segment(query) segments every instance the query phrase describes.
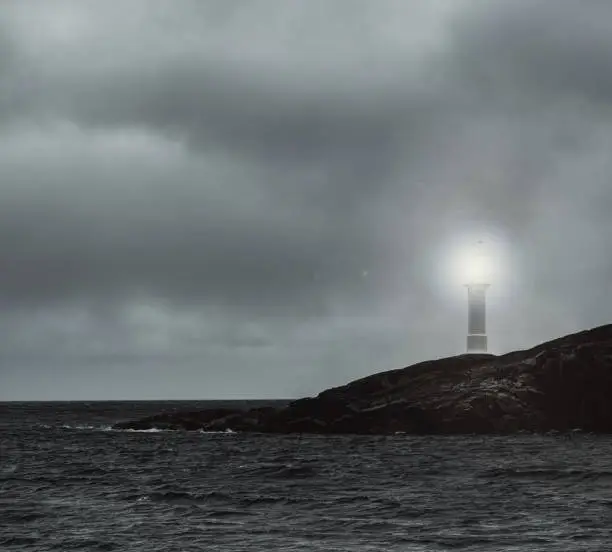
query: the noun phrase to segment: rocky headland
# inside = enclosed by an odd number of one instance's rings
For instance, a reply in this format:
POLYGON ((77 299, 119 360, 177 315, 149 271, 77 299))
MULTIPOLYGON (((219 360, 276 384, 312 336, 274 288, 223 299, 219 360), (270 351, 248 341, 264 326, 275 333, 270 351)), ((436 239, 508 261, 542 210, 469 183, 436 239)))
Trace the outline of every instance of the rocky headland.
POLYGON ((466 355, 423 362, 412 366, 371 375, 322 392, 315 397, 299 399, 279 408, 263 407, 246 410, 220 408, 197 411, 164 413, 142 419, 118 423, 113 428, 143 430, 152 428, 191 431, 231 431, 273 433, 358 434, 390 434, 399 433, 422 434, 495 433, 566 431, 580 430, 585 432, 612 433, 612 324, 555 339, 528 350, 500 355, 466 355))

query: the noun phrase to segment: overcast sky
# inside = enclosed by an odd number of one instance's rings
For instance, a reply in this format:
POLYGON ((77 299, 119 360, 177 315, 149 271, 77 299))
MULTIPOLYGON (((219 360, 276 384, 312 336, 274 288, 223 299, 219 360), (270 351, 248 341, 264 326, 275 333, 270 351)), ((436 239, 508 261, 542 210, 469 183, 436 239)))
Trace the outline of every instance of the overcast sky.
POLYGON ((308 395, 363 375, 464 352, 466 324, 465 290, 447 261, 475 240, 483 238, 498 269, 491 285, 488 319, 491 349, 498 354, 612 320, 612 2, 597 0, 77 0, 2 0, 0 4, 0 400, 215 398, 275 398, 308 395))

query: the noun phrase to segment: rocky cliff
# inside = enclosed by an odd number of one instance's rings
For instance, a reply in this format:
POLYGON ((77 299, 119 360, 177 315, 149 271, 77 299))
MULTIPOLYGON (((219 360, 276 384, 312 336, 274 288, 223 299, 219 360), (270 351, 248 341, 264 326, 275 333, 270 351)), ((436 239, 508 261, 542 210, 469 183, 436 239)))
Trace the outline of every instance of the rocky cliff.
POLYGON ((220 409, 162 414, 139 420, 117 423, 115 429, 165 429, 223 431, 227 430, 272 433, 366 434, 413 433, 419 434, 486 433, 511 433, 521 431, 561 431, 612 432, 612 325, 606 325, 551 341, 525 351, 514 352, 500 356, 486 355, 465 355, 420 363, 409 367, 376 374, 322 392, 316 397, 299 399, 281 408, 266 407, 249 410, 220 409))

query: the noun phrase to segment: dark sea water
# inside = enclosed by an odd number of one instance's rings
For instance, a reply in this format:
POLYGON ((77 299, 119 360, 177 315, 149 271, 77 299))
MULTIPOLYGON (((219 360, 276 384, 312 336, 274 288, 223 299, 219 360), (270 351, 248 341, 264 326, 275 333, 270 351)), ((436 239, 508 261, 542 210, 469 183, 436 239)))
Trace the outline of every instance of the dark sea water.
POLYGON ((89 403, 0 403, 0 552, 83 551, 373 551, 612 551, 612 438, 577 434, 572 436, 448 437, 275 436, 235 434, 109 431, 112 422, 178 408, 189 409, 218 403, 170 402, 97 402, 89 403))

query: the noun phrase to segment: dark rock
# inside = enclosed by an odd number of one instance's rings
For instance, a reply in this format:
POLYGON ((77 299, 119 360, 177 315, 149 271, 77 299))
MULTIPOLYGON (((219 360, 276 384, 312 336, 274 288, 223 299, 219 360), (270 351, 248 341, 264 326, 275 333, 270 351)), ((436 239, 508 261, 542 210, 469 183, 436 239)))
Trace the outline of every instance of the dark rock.
POLYGON ((565 431, 612 433, 612 324, 553 340, 525 351, 519 351, 500 356, 488 355, 464 355, 425 362, 409 367, 376 374, 321 392, 318 396, 296 400, 281 408, 266 407, 248 410, 221 409, 163 414, 117 424, 115 428, 149 429, 153 427, 168 429, 225 431, 229 430, 272 433, 369 434, 499 433, 565 431))

